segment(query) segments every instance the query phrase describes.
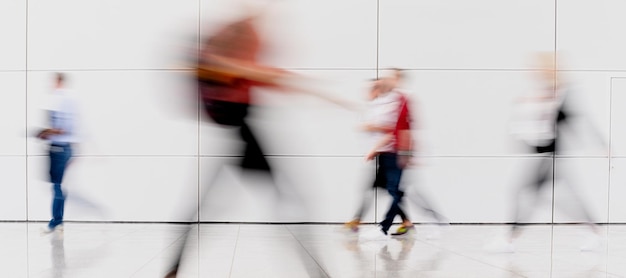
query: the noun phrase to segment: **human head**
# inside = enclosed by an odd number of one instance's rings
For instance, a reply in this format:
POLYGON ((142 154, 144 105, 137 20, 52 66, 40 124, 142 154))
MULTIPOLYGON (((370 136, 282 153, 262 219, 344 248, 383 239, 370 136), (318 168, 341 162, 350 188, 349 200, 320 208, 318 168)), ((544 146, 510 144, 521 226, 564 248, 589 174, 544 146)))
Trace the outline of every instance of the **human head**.
POLYGON ((556 88, 559 82, 556 67, 556 53, 552 52, 539 52, 534 55, 534 61, 539 71, 538 76, 542 83, 546 84, 546 86, 552 88, 556 88))
POLYGON ((387 77, 389 83, 392 88, 398 87, 404 81, 406 76, 404 70, 403 70, 399 68, 391 68, 390 71, 390 75, 391 76, 387 77))
POLYGON ((65 74, 59 72, 55 74, 55 86, 58 88, 60 88, 64 86, 65 82, 66 79, 65 74))

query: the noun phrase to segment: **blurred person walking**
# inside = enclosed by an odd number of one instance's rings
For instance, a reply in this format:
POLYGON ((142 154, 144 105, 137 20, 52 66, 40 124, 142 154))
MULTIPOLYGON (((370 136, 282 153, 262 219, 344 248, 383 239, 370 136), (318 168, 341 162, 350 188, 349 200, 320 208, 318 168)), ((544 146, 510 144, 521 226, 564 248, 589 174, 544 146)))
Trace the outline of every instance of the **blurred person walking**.
MULTIPOLYGON (((413 204, 428 214, 437 225, 435 230, 427 235, 428 238, 435 238, 439 237, 440 232, 438 228, 443 225, 448 225, 448 220, 436 210, 429 200, 418 190, 417 185, 410 182, 405 181, 400 189, 405 193, 404 197, 408 201, 401 205, 405 207, 407 203, 413 204)), ((412 106, 412 109, 406 110, 408 120, 411 124, 407 126, 406 134, 400 140, 404 140, 403 145, 399 147, 404 150, 411 150, 407 157, 411 159, 407 164, 410 166, 417 166, 416 159, 420 149, 420 140, 410 134, 421 129, 419 122, 419 109, 415 109, 417 101, 415 97, 411 97, 409 102, 407 102, 407 107, 412 106)), ((388 79, 393 90, 408 99, 410 94, 403 86, 407 78, 404 70, 397 68, 392 68, 388 79)), ((407 218, 403 217, 403 222, 392 235, 403 235, 415 228, 412 222, 407 218)))
POLYGON ((539 53, 535 56, 540 68, 538 77, 541 88, 535 95, 522 98, 518 104, 520 112, 519 119, 512 123, 512 133, 529 146, 535 154, 539 155, 538 159, 526 182, 516 191, 513 217, 514 221, 508 234, 504 239, 497 239, 485 246, 485 251, 498 252, 515 252, 513 241, 520 235, 521 222, 531 214, 542 190, 560 178, 564 180, 567 188, 571 193, 576 205, 569 213, 574 215, 583 217, 584 221, 591 229, 593 233, 580 247, 580 251, 590 251, 596 249, 601 243, 600 231, 586 205, 574 189, 574 180, 565 175, 554 176, 555 154, 560 150, 563 134, 566 129, 573 130, 572 124, 575 114, 570 104, 571 85, 567 84, 558 74, 555 63, 555 53, 550 52, 546 53, 539 53), (526 196, 530 198, 531 204, 523 204, 526 196))
POLYGON ((43 230, 44 233, 48 233, 58 230, 62 230, 65 202, 66 197, 62 187, 62 183, 64 175, 73 153, 73 144, 77 142, 76 127, 76 123, 77 111, 76 102, 69 91, 65 86, 65 75, 58 72, 55 76, 55 87, 52 93, 53 97, 51 107, 48 112, 49 120, 49 128, 44 129, 38 133, 37 137, 41 139, 49 141, 49 170, 50 180, 53 185, 54 195, 52 206, 52 218, 43 230))
POLYGON ((366 160, 378 159, 377 169, 380 173, 379 177, 383 178, 387 190, 392 198, 392 202, 387 212, 384 220, 380 223, 379 227, 361 234, 362 240, 382 240, 388 238, 388 232, 396 215, 403 213, 400 205, 403 198, 404 192, 400 190, 400 182, 404 168, 408 165, 411 156, 412 140, 410 129, 411 120, 409 112, 408 98, 400 93, 393 90, 395 85, 394 80, 385 77, 379 82, 380 90, 372 90, 372 102, 371 115, 363 128, 372 135, 373 147, 366 156, 366 160))
MULTIPOLYGON (((379 128, 377 131, 374 127, 388 109, 395 109, 393 101, 389 104, 384 100, 378 98, 391 90, 393 84, 390 80, 376 79, 373 80, 367 97, 369 101, 369 109, 365 112, 366 116, 366 121, 362 129, 369 133, 372 138, 371 144, 374 148, 367 154, 366 160, 376 160, 376 168, 375 177, 372 186, 365 189, 358 209, 351 221, 345 223, 345 227, 352 231, 357 232, 364 214, 372 204, 375 193, 377 188, 387 189, 388 180, 386 174, 385 167, 380 165, 380 160, 375 158, 380 148, 391 143, 391 136, 394 113, 391 110, 391 123, 386 123, 389 127, 379 128)), ((398 212, 402 219, 404 225, 399 228, 397 233, 405 233, 414 227, 403 210, 400 208, 398 212)))
MULTIPOLYGON (((263 8, 247 6, 244 15, 240 18, 222 26, 203 40, 196 66, 196 78, 199 95, 199 100, 204 111, 214 123, 226 128, 233 128, 238 130, 238 136, 243 142, 242 158, 239 167, 244 170, 255 172, 270 179, 278 196, 280 193, 275 182, 275 173, 267 159, 259 141, 248 123, 249 117, 249 111, 254 105, 251 89, 258 87, 265 87, 283 91, 290 90, 311 94, 337 104, 347 106, 347 103, 298 86, 299 75, 277 68, 264 65, 258 62, 258 57, 262 49, 262 39, 257 29, 257 20, 262 16, 263 8)), ((183 243, 176 258, 174 265, 165 278, 176 277, 182 260, 185 243, 183 243)), ((307 270, 312 277, 325 276, 315 272, 321 269, 307 270)), ((205 188, 211 187, 218 174, 215 174, 205 188)), ((305 268, 317 267, 309 262, 304 262, 305 268)), ((204 190, 204 194, 200 197, 202 201, 209 190, 204 190)), ((306 256, 311 257, 307 254, 301 254, 304 261, 306 256)), ((222 164, 218 173, 224 168, 222 164)), ((300 196, 289 196, 294 199, 300 196)))

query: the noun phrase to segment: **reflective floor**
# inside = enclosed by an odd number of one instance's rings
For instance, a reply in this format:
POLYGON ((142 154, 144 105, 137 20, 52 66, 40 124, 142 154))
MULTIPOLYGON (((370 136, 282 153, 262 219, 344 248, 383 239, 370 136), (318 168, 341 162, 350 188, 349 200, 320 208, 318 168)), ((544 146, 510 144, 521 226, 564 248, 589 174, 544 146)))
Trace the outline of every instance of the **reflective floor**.
MULTIPOLYGON (((420 224, 415 234, 385 241, 363 241, 354 233, 344 230, 341 225, 267 225, 245 224, 202 224, 192 225, 182 266, 178 277, 339 277, 586 277, 626 277, 626 225, 601 226, 602 234, 600 244, 592 251, 582 252, 579 248, 591 234, 586 226, 572 225, 536 225, 524 227, 520 236, 514 243, 515 253, 499 253, 484 250, 486 244, 495 243, 508 227, 501 225, 452 225, 443 229, 420 224)), ((186 234, 186 226, 174 224, 138 224, 66 223, 63 232, 42 235, 40 230, 44 223, 0 223, 0 277, 163 277, 186 234)), ((361 232, 375 226, 363 225, 361 232)))

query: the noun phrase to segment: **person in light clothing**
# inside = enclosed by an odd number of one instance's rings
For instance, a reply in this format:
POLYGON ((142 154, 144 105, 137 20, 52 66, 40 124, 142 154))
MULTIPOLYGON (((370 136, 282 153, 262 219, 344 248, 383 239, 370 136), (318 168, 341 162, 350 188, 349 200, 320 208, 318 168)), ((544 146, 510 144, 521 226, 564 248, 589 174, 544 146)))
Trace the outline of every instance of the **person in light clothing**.
POLYGON ((52 218, 44 229, 45 234, 61 228, 63 223, 65 200, 65 195, 62 188, 62 183, 65 172, 73 153, 72 145, 77 142, 76 125, 76 120, 77 114, 76 103, 70 93, 65 87, 65 75, 61 73, 57 73, 55 77, 55 87, 52 98, 52 104, 48 111, 49 121, 49 128, 44 129, 36 136, 41 139, 49 141, 49 154, 50 168, 49 170, 50 180, 53 185, 54 195, 52 206, 52 218))
POLYGON ((366 160, 371 160, 376 158, 378 162, 378 172, 384 174, 385 186, 393 200, 384 220, 380 223, 380 227, 362 234, 361 238, 365 240, 372 240, 385 239, 396 215, 403 214, 402 210, 400 206, 404 193, 400 189, 400 181, 402 173, 408 159, 399 157, 407 154, 399 152, 398 132, 409 130, 409 115, 401 109, 405 104, 406 98, 398 92, 393 90, 395 84, 392 79, 387 78, 379 81, 380 90, 372 90, 373 94, 367 122, 362 128, 371 135, 372 145, 373 147, 366 156, 366 160))
MULTIPOLYGON (((378 150, 384 147, 388 149, 393 146, 393 136, 389 133, 370 131, 374 126, 387 126, 395 124, 393 117, 398 114, 394 112, 393 99, 387 99, 392 101, 387 105, 384 100, 379 100, 378 97, 389 90, 390 80, 373 80, 371 88, 368 95, 370 102, 366 114, 365 124, 362 128, 368 132, 370 143, 367 145, 374 146, 366 156, 366 160, 372 160, 378 155, 378 150)), ((374 196, 374 191, 368 188, 363 194, 362 201, 357 211, 351 221, 345 223, 345 227, 353 231, 358 231, 358 227, 365 212, 371 204, 374 196)), ((386 189, 387 181, 384 169, 378 164, 372 189, 381 188, 386 189)), ((412 227, 411 222, 401 208, 399 213, 404 223, 409 223, 408 227, 412 227)), ((407 233, 408 229, 405 229, 397 232, 407 233)))

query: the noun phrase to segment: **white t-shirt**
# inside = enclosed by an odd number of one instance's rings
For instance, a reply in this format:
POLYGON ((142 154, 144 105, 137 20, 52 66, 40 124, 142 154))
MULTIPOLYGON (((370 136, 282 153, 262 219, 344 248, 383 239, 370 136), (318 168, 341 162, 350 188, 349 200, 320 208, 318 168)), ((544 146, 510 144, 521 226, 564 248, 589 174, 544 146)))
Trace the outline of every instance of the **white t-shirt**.
POLYGON ((510 125, 510 132, 516 137, 532 146, 548 146, 556 137, 555 125, 557 118, 557 114, 564 99, 563 94, 559 94, 557 98, 543 98, 529 99, 520 102, 516 105, 513 117, 513 121, 510 125))
MULTIPOLYGON (((401 95, 394 91, 390 91, 379 96, 369 103, 365 119, 366 123, 376 126, 388 126, 393 127, 396 125, 399 111, 398 109, 401 101, 401 95)), ((374 131, 369 133, 368 131, 370 146, 375 146, 384 137, 389 133, 374 131)), ((395 143, 392 139, 389 143, 381 147, 376 151, 380 152, 393 152, 395 143)))
POLYGON ((78 142, 78 138, 76 122, 77 114, 78 114, 76 101, 70 92, 64 89, 56 89, 52 94, 48 108, 49 118, 51 128, 61 129, 66 133, 58 135, 53 135, 48 139, 52 142, 63 143, 74 143, 78 142))

